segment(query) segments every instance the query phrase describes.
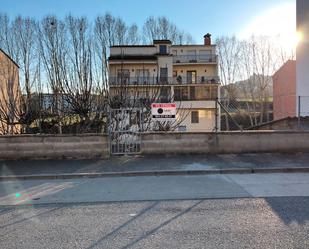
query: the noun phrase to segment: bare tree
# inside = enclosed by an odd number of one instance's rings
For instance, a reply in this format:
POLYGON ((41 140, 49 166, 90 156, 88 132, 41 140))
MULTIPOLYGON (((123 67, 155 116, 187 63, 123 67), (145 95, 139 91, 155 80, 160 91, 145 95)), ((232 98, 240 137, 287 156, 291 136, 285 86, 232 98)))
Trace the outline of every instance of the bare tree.
MULTIPOLYGON (((239 78, 240 68, 240 62, 241 50, 240 41, 234 36, 230 37, 226 36, 223 36, 216 39, 217 51, 218 55, 219 67, 219 73, 222 85, 221 102, 225 107, 230 107, 228 106, 235 104, 233 103, 237 98, 237 86, 233 83, 239 78)), ((225 117, 226 129, 229 130, 229 126, 228 113, 222 112, 225 117)))
MULTIPOLYGON (((68 127, 77 127, 75 132, 90 132, 96 124, 103 130, 105 129, 107 110, 108 106, 107 99, 109 95, 108 82, 108 65, 109 47, 114 45, 139 44, 149 29, 151 39, 171 39, 174 43, 184 44, 193 39, 190 35, 179 29, 165 17, 149 18, 144 25, 145 34, 141 32, 136 24, 128 25, 119 17, 115 17, 108 13, 96 18, 93 26, 86 18, 69 16, 64 19, 60 19, 55 16, 47 16, 37 21, 30 17, 17 16, 12 22, 6 14, 0 14, 0 47, 6 51, 20 66, 20 87, 16 94, 4 94, 8 87, 2 90, 2 95, 11 96, 10 100, 4 101, 5 105, 12 105, 11 103, 18 101, 18 109, 16 104, 14 123, 18 123, 24 128, 22 132, 54 132, 61 133, 66 132, 68 127)), ((9 109, 2 107, 2 119, 7 119, 6 123, 12 123, 13 121, 4 116, 4 112, 9 109)), ((150 99, 157 100, 157 94, 152 92, 150 99)), ((130 94, 123 91, 123 96, 130 94)))
POLYGON ((135 45, 140 43, 141 38, 139 33, 138 26, 136 24, 132 24, 128 29, 127 36, 127 40, 126 44, 131 45, 135 45))
POLYGON ((37 32, 39 37, 38 41, 40 50, 40 54, 44 66, 44 70, 48 83, 47 87, 50 89, 53 95, 53 106, 54 114, 56 121, 58 127, 59 133, 62 133, 61 116, 61 102, 60 98, 61 88, 65 75, 63 75, 63 70, 60 70, 63 66, 67 64, 67 35, 65 26, 64 22, 58 19, 54 16, 46 16, 41 22, 38 26, 37 32))
POLYGON ((24 132, 28 132, 30 124, 37 118, 37 110, 30 109, 33 107, 32 98, 33 87, 37 88, 34 84, 38 83, 39 71, 39 56, 37 43, 36 30, 36 23, 34 19, 28 17, 24 18, 18 15, 15 19, 12 25, 12 30, 16 44, 17 48, 15 48, 19 50, 19 56, 18 60, 22 73, 20 78, 21 80, 21 91, 25 93, 24 97, 22 99, 22 108, 23 112, 21 120, 23 120, 24 132))
POLYGON ((19 53, 19 49, 16 46, 16 42, 14 36, 14 31, 13 33, 11 22, 8 16, 8 15, 0 13, 0 48, 7 52, 6 53, 10 55, 11 58, 17 62, 18 62, 19 53))
MULTIPOLYGON (((219 59, 219 72, 224 92, 221 96, 221 101, 225 102, 225 106, 230 107, 233 111, 232 115, 236 114, 249 116, 251 126, 255 126, 266 121, 270 120, 269 102, 271 101, 272 93, 272 74, 288 59, 293 58, 293 54, 285 53, 279 42, 274 38, 263 36, 253 36, 248 39, 240 41, 235 37, 221 37, 216 40, 219 59)), ((229 128, 228 121, 225 126, 229 128)), ((227 116, 225 120, 227 121, 227 116)))
POLYGON ((93 75, 93 52, 91 31, 88 23, 85 18, 75 18, 69 15, 66 19, 66 24, 68 31, 68 38, 69 42, 68 49, 68 64, 60 64, 59 66, 63 76, 63 80, 61 85, 61 91, 64 111, 64 115, 67 117, 71 116, 72 119, 78 119, 80 126, 79 128, 80 132, 86 132, 91 130, 92 123, 100 124, 104 123, 103 118, 107 115, 103 112, 105 106, 103 102, 105 96, 101 90, 95 82, 93 75))
POLYGON ((180 31, 176 25, 170 21, 165 17, 164 16, 156 18, 152 16, 152 17, 147 18, 144 24, 143 29, 143 39, 145 43, 151 43, 156 39, 167 39, 171 40, 174 44, 186 44, 191 42, 192 43, 193 41, 192 36, 182 31, 180 31))
POLYGON ((242 60, 241 74, 247 82, 241 89, 248 100, 249 99, 251 101, 251 105, 252 111, 248 110, 248 114, 250 115, 251 124, 256 125, 264 122, 264 117, 267 113, 266 106, 269 101, 270 95, 271 97, 270 90, 272 86, 272 81, 271 77, 277 68, 276 58, 274 55, 274 44, 266 37, 260 36, 258 37, 252 36, 250 40, 244 41, 243 40, 241 48, 242 50, 241 62, 242 60), (257 118, 257 111, 259 114, 259 118, 257 118))
POLYGON ((240 43, 235 36, 231 37, 223 36, 218 38, 217 38, 216 42, 218 55, 219 59, 219 72, 221 83, 225 88, 230 99, 231 98, 235 98, 235 90, 232 84, 239 78, 240 69, 239 62, 240 64, 241 48, 240 43))

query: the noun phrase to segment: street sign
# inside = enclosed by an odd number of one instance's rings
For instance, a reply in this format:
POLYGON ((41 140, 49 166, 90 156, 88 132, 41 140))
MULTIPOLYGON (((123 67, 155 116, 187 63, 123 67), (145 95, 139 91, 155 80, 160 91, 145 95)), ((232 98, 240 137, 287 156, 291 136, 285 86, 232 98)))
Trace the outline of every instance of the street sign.
POLYGON ((152 119, 156 121, 175 121, 176 117, 176 104, 174 103, 152 103, 151 107, 152 119))

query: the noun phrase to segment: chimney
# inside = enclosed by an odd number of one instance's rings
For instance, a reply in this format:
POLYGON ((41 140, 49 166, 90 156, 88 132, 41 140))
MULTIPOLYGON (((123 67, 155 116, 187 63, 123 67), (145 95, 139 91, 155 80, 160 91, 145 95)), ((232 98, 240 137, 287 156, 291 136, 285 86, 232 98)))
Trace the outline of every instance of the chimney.
POLYGON ((204 45, 208 45, 207 46, 211 45, 211 34, 207 33, 208 34, 204 35, 204 45))

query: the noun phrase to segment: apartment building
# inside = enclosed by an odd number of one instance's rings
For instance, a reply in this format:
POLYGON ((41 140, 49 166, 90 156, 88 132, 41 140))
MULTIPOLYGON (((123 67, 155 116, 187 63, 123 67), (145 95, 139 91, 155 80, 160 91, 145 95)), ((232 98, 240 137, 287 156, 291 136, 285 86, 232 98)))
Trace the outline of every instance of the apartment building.
POLYGON ((17 63, 6 53, 0 48, 0 134, 13 134, 20 133, 21 128, 18 124, 17 118, 20 108, 20 99, 19 76, 19 67, 17 63))
POLYGON ((181 121, 177 128, 180 131, 192 131, 196 132, 213 131, 220 128, 220 118, 219 109, 216 103, 219 93, 218 63, 216 52, 216 46, 211 43, 211 35, 207 33, 204 37, 204 43, 200 45, 173 45, 170 40, 154 40, 152 45, 125 45, 113 46, 110 48, 109 67, 109 79, 110 95, 113 97, 119 97, 123 105, 127 98, 129 104, 138 106, 138 101, 148 101, 149 107, 152 102, 175 102, 177 107, 177 119, 181 121), (120 95, 127 97, 122 99, 120 95))

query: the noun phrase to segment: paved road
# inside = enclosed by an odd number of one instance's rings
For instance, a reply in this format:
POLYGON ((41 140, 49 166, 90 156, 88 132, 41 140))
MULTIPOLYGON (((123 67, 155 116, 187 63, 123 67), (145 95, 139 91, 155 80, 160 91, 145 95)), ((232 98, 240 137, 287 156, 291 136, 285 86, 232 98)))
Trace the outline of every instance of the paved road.
POLYGON ((290 168, 297 167, 309 167, 309 153, 280 154, 278 153, 262 153, 258 154, 237 154, 215 155, 175 155, 168 156, 164 155, 146 156, 130 156, 114 157, 108 160, 41 160, 19 161, 0 161, 0 175, 17 175, 40 174, 84 173, 92 173, 134 171, 149 171, 172 170, 200 170, 215 169, 238 168, 253 168, 286 167, 290 168))
POLYGON ((264 248, 309 248, 309 174, 259 174, 230 175, 131 177, 63 180, 4 181, 0 183, 0 249, 23 248, 44 249, 55 248, 124 248, 173 248, 177 249, 198 248, 264 248))
POLYGON ((283 173, 279 174, 235 174, 213 175, 161 176, 125 177, 72 179, 56 180, 36 180, 14 181, 4 181, 0 182, 0 205, 38 204, 57 203, 74 203, 97 202, 125 201, 166 200, 199 199, 212 198, 263 197, 294 196, 309 196, 309 173, 296 173, 292 174, 283 173))
POLYGON ((50 205, 13 208, 0 208, 0 249, 25 248, 39 249, 62 248, 102 248, 106 249, 129 248, 151 249, 156 248, 180 249, 207 248, 213 249, 220 248, 236 249, 247 248, 259 248, 263 249, 272 248, 288 249, 295 248, 309 248, 309 197, 274 197, 270 198, 244 199, 166 201, 156 201, 123 203, 50 205))

